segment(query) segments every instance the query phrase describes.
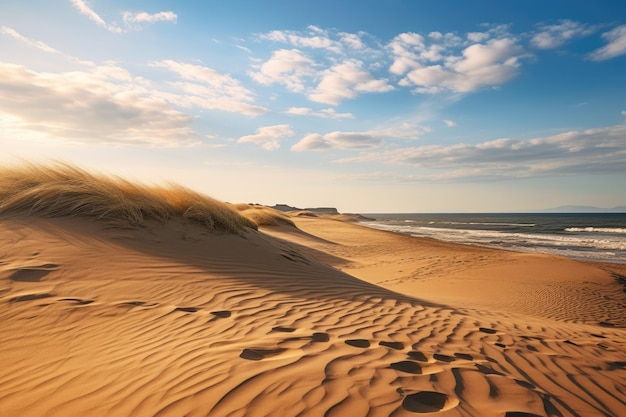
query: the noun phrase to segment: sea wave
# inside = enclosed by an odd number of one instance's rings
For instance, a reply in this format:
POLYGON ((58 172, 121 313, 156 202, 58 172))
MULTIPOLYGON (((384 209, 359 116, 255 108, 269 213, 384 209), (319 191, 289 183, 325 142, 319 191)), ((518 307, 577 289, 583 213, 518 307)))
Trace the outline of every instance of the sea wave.
POLYGON ((626 262, 626 241, 619 235, 605 235, 601 237, 590 235, 569 235, 548 233, 544 234, 532 233, 515 233, 503 231, 472 230, 466 229, 456 229, 433 227, 421 227, 413 225, 393 225, 381 223, 369 223, 368 226, 394 232, 412 235, 418 237, 427 237, 457 243, 510 249, 528 252, 534 252, 558 254, 577 258, 606 260, 614 262, 626 262))
POLYGON ((456 225, 474 225, 497 226, 503 226, 526 227, 534 227, 537 225, 533 223, 515 223, 493 222, 468 222, 446 221, 442 221, 436 222, 432 221, 428 224, 433 224, 456 225))
POLYGON ((602 233, 607 233, 626 234, 626 228, 612 228, 592 227, 571 227, 563 229, 568 232, 581 232, 602 233))

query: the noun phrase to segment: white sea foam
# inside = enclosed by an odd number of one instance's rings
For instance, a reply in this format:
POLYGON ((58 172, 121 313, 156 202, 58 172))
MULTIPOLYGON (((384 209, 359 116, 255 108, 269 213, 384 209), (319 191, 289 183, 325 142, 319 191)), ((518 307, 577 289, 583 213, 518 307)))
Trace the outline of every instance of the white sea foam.
MULTIPOLYGON (((626 239, 618 235, 615 230, 626 232, 626 229, 610 228, 612 235, 604 235, 600 236, 588 234, 578 235, 571 234, 535 233, 520 233, 501 231, 457 229, 398 224, 371 222, 366 225, 376 228, 421 237, 427 237, 450 242, 508 249, 527 252, 556 254, 575 258, 605 260, 617 262, 626 262, 626 239)), ((601 232, 603 228, 590 228, 595 232, 601 232)), ((583 232, 588 232, 587 228, 580 228, 583 232)))
POLYGON ((626 234, 626 228, 613 228, 591 227, 584 227, 582 228, 576 227, 565 228, 565 231, 570 232, 578 232, 605 233, 609 233, 626 234))
MULTIPOLYGON (((476 225, 481 226, 479 225, 490 226, 503 226, 524 227, 534 227, 537 225, 533 223, 514 223, 492 222, 460 222, 450 221, 446 222, 440 221, 442 222, 436 222, 437 224, 452 225, 476 225)), ((430 224, 435 224, 435 222, 430 222, 430 224)))

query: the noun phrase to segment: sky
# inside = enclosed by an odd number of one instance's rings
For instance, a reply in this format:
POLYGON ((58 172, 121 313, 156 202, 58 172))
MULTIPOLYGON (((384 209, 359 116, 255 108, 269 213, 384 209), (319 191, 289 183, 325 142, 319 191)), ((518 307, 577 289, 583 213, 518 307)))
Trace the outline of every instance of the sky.
POLYGON ((150 184, 179 183, 224 201, 307 207, 332 206, 343 212, 491 212, 531 210, 565 205, 626 206, 626 3, 614 0, 490 1, 442 0, 277 1, 55 0, 0 0, 0 164, 57 161, 150 184))

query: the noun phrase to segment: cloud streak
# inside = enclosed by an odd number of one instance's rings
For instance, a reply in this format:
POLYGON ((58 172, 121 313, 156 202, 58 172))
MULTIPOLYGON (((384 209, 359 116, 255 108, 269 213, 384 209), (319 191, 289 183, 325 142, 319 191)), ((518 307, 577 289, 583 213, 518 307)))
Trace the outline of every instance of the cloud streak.
MULTIPOLYGON (((259 39, 288 44, 300 48, 305 48, 324 49, 334 53, 341 53, 343 47, 341 42, 336 41, 329 38, 327 32, 315 26, 309 26, 309 32, 305 34, 301 34, 295 31, 281 30, 275 30, 259 35, 259 39)), ((354 39, 348 39, 345 41, 354 43, 354 39)))
POLYGON ((168 94, 164 93, 160 96, 171 103, 182 107, 189 108, 196 106, 204 109, 219 110, 243 114, 249 116, 255 116, 266 113, 267 109, 253 104, 254 94, 237 80, 227 74, 222 74, 211 68, 203 66, 179 62, 172 60, 166 60, 152 63, 149 65, 156 68, 163 68, 176 74, 185 81, 169 82, 179 92, 168 94))
POLYGON ((291 149, 296 152, 315 151, 344 150, 366 150, 380 147, 385 144, 385 139, 389 139, 393 138, 400 139, 416 140, 424 133, 431 130, 427 127, 420 126, 417 123, 405 122, 391 127, 379 128, 361 132, 349 131, 336 131, 325 134, 314 133, 310 133, 301 138, 291 149))
POLYGON ((321 151, 333 149, 344 150, 364 150, 379 147, 383 142, 382 137, 372 132, 342 132, 336 131, 324 135, 312 133, 305 136, 299 142, 292 146, 292 150, 296 152, 311 151, 321 151))
POLYGON ((120 27, 117 23, 110 23, 106 21, 92 8, 83 0, 71 0, 72 5, 82 14, 86 16, 97 25, 113 33, 122 33, 131 30, 141 30, 144 24, 150 24, 158 22, 169 22, 176 23, 178 18, 177 14, 171 11, 162 11, 155 13, 150 13, 143 11, 134 12, 128 11, 122 11, 121 13, 125 28, 120 27))
POLYGON ((80 64, 94 67, 96 66, 93 62, 89 61, 82 60, 78 58, 68 55, 61 51, 41 41, 32 39, 25 36, 21 34, 14 29, 6 26, 0 27, 0 32, 22 42, 27 45, 38 49, 44 52, 61 56, 70 61, 76 63, 80 64))
POLYGON ((593 33, 597 30, 596 27, 587 25, 569 20, 566 19, 560 20, 558 24, 550 25, 542 24, 538 25, 538 31, 531 39, 531 44, 535 47, 541 49, 551 49, 556 48, 575 38, 587 36, 593 33))
POLYGON ((280 139, 291 136, 294 134, 289 125, 285 124, 280 125, 277 125, 261 127, 258 129, 256 134, 243 136, 238 139, 238 143, 251 143, 259 145, 266 150, 277 150, 280 146, 280 139))
POLYGON ((175 23, 177 22, 177 14, 171 11, 163 11, 156 13, 152 14, 145 12, 136 12, 124 11, 122 13, 124 22, 128 25, 131 26, 136 24, 162 22, 167 21, 175 23))
POLYGON ((621 25, 608 32, 602 34, 602 36, 608 43, 604 46, 593 51, 589 56, 590 59, 596 61, 602 61, 614 58, 626 54, 626 25, 621 25))
POLYGON ((311 116, 320 118, 339 119, 352 119, 355 117, 350 113, 337 113, 334 109, 330 108, 324 109, 317 111, 304 107, 291 107, 284 113, 299 116, 311 116))
POLYGON ((117 67, 97 67, 88 72, 79 71, 56 73, 35 72, 22 66, 0 62, 0 111, 7 116, 4 120, 13 131, 20 130, 27 134, 37 133, 41 137, 77 143, 170 146, 188 145, 198 141, 190 126, 192 118, 174 109, 155 96, 126 71, 117 67))
POLYGON ((82 14, 86 16, 97 25, 111 32, 116 33, 122 33, 123 31, 118 25, 114 24, 109 24, 97 13, 82 0, 71 0, 71 2, 76 9, 82 14))
POLYGON ((380 162, 393 165, 405 165, 420 169, 436 171, 430 178, 453 180, 524 178, 558 175, 622 173, 626 171, 626 143, 623 139, 626 135, 626 124, 601 128, 567 132, 556 135, 526 140, 499 139, 476 144, 432 145, 397 149, 338 160, 343 163, 368 162, 380 162))

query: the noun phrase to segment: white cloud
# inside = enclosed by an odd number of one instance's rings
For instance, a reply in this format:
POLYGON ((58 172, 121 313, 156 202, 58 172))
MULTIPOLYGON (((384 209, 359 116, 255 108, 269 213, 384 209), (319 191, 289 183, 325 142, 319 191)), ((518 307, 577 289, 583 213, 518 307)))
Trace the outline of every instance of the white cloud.
POLYGON ((577 22, 565 19, 554 25, 539 25, 539 32, 534 35, 531 39, 531 44, 536 47, 542 49, 550 49, 555 48, 576 37, 586 36, 592 34, 596 29, 596 28, 577 22))
POLYGON ((343 32, 339 34, 340 38, 340 42, 349 48, 356 50, 361 50, 366 48, 365 44, 359 35, 360 34, 347 33, 343 32))
POLYGON ((379 135, 369 132, 341 132, 337 131, 323 135, 311 133, 305 136, 299 142, 292 146, 292 150, 297 152, 308 151, 318 151, 334 149, 345 150, 351 149, 356 150, 362 150, 374 148, 379 146, 383 143, 383 139, 379 135))
POLYGON ((301 48, 305 48, 324 49, 336 53, 340 53, 343 47, 341 43, 338 41, 333 40, 328 37, 326 31, 314 26, 309 26, 310 33, 302 34, 296 31, 280 30, 276 30, 259 35, 260 39, 276 42, 286 43, 301 48))
POLYGON ((309 133, 293 146, 291 150, 299 152, 306 151, 343 150, 364 150, 376 148, 382 146, 385 142, 385 138, 390 138, 410 140, 415 140, 419 139, 421 135, 430 131, 430 128, 419 125, 418 123, 408 121, 387 127, 381 127, 361 132, 352 132, 336 131, 325 134, 309 133))
POLYGON ((477 43, 483 42, 490 38, 490 34, 486 32, 471 32, 466 34, 469 41, 477 43))
POLYGON ((276 30, 258 35, 259 40, 283 43, 298 47, 298 49, 279 49, 274 51, 266 61, 253 65, 249 75, 257 82, 264 85, 279 84, 285 85, 290 91, 305 94, 311 101, 335 105, 346 99, 352 99, 363 93, 374 92, 385 92, 395 89, 388 81, 372 74, 384 68, 385 57, 379 43, 374 40, 375 47, 370 47, 365 39, 371 42, 373 38, 368 36, 365 32, 351 33, 325 30, 315 26, 309 26, 306 31, 276 30))
POLYGON ((143 24, 149 24, 166 21, 176 23, 178 15, 171 11, 162 11, 155 13, 150 13, 143 11, 136 12, 126 11, 121 12, 126 29, 124 29, 117 24, 107 22, 83 0, 71 0, 71 2, 77 10, 99 26, 104 28, 113 33, 122 33, 129 30, 140 30, 143 24))
POLYGON ((250 75, 254 80, 263 85, 278 84, 284 84, 290 91, 299 92, 305 91, 304 78, 313 76, 315 72, 316 63, 310 58, 297 49, 288 50, 282 49, 273 52, 271 58, 262 64, 255 66, 256 72, 251 70, 250 75))
POLYGON ((442 121, 447 125, 445 126, 451 127, 455 127, 456 125, 456 123, 454 121, 445 119, 442 121))
POLYGON ((72 3, 77 10, 82 14, 86 16, 91 20, 97 24, 97 25, 115 33, 120 33, 124 31, 121 28, 115 24, 109 24, 96 13, 92 8, 88 6, 84 0, 71 0, 72 3))
MULTIPOLYGON (((145 88, 141 79, 134 79, 125 69, 110 67, 96 67, 87 72, 78 71, 55 73, 33 71, 19 65, 0 63, 0 113, 4 113, 3 124, 16 135, 21 132, 27 137, 36 137, 81 143, 138 144, 161 146, 172 146, 189 145, 197 140, 190 126, 192 118, 170 107, 145 88)), ((20 136, 16 136, 14 140, 20 140, 20 136)))
POLYGON ((626 54, 626 25, 621 25, 608 32, 602 34, 602 37, 607 40, 608 44, 596 50, 589 54, 589 58, 596 61, 600 61, 609 59, 626 54))
POLYGON ((39 49, 45 52, 49 53, 58 54, 62 54, 60 51, 40 41, 30 39, 22 35, 10 27, 3 26, 0 27, 0 31, 5 34, 23 42, 31 46, 39 49))
POLYGON ((263 149, 270 150, 277 150, 280 146, 279 139, 290 136, 294 134, 289 125, 285 124, 280 125, 276 125, 263 127, 258 128, 256 134, 239 137, 238 143, 251 143, 261 145, 263 149))
POLYGON ((250 54, 252 53, 252 50, 244 46, 240 45, 235 45, 235 47, 246 52, 250 54))
POLYGON ((381 51, 377 41, 365 32, 361 31, 355 33, 343 32, 332 29, 323 29, 313 25, 309 25, 305 31, 281 30, 275 30, 257 35, 258 40, 287 44, 302 49, 307 48, 307 52, 319 55, 329 51, 332 55, 326 58, 332 59, 335 55, 346 55, 350 56, 357 55, 367 55, 372 58, 379 56, 381 51), (374 41, 374 47, 370 47, 369 42, 374 41))
POLYGON ((373 153, 340 160, 339 162, 369 162, 376 161, 390 164, 407 165, 417 168, 438 171, 432 178, 466 180, 474 178, 511 178, 553 175, 600 174, 626 172, 626 144, 623 139, 626 134, 626 124, 601 128, 567 132, 556 135, 528 140, 513 140, 506 138, 498 139, 477 144, 427 145, 416 147, 395 149, 390 151, 373 153))
POLYGON ((313 110, 309 108, 303 107, 292 107, 285 111, 287 114, 303 116, 310 115, 313 113, 313 110))
POLYGON ((403 86, 416 86, 416 92, 425 93, 435 93, 448 90, 449 91, 465 93, 474 91, 483 87, 499 85, 511 79, 517 74, 524 51, 513 38, 503 38, 499 39, 493 39, 484 44, 473 44, 463 50, 461 56, 452 56, 448 57, 440 63, 434 65, 420 66, 410 71, 399 84, 403 86))
POLYGON ((160 97, 176 105, 189 108, 195 106, 207 109, 220 110, 239 113, 250 116, 254 116, 266 113, 268 109, 252 104, 255 95, 238 81, 227 74, 222 74, 211 68, 203 66, 177 62, 172 60, 166 60, 158 62, 153 62, 149 66, 167 69, 179 75, 182 79, 195 82, 173 82, 169 84, 180 90, 183 94, 160 94, 160 97))
POLYGON ((80 64, 94 67, 96 66, 93 62, 89 61, 85 61, 75 57, 68 55, 57 49, 41 41, 28 38, 19 33, 12 28, 4 26, 0 27, 0 32, 1 32, 32 47, 34 47, 44 52, 62 56, 72 62, 80 64))
POLYGON ((395 89, 385 80, 374 79, 372 75, 363 68, 363 62, 356 60, 349 60, 339 64, 335 65, 323 72, 323 79, 319 84, 308 96, 310 100, 317 102, 328 104, 337 105, 344 99, 354 99, 359 93, 382 92, 387 92, 395 89))
POLYGON ((340 119, 352 119, 355 117, 350 113, 337 113, 333 108, 322 109, 318 111, 313 111, 312 109, 304 107, 292 107, 285 111, 286 114, 302 116, 312 116, 321 118, 340 119))
POLYGON ((428 127, 422 126, 418 123, 410 121, 405 121, 389 127, 383 127, 371 130, 370 133, 381 137, 414 140, 419 139, 424 133, 428 133, 431 129, 428 127))
POLYGON ((130 26, 139 23, 152 23, 164 21, 167 21, 175 23, 177 22, 177 14, 171 11, 162 11, 157 13, 151 14, 143 11, 136 12, 125 11, 122 13, 124 22, 130 26))
POLYGON ((448 91, 463 93, 471 92, 486 87, 499 85, 513 78, 518 72, 520 65, 520 59, 527 56, 524 50, 518 43, 517 38, 509 34, 507 25, 492 26, 484 32, 472 32, 467 34, 465 39, 453 33, 432 32, 426 37, 417 33, 401 33, 386 45, 393 61, 389 69, 392 74, 403 76, 397 85, 414 88, 414 92, 431 94, 448 91))

